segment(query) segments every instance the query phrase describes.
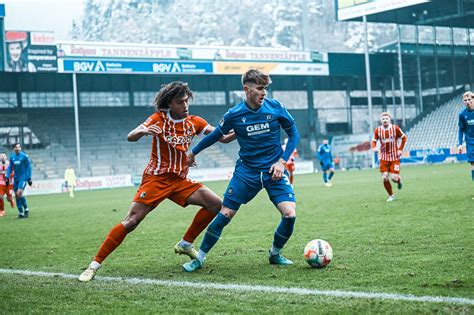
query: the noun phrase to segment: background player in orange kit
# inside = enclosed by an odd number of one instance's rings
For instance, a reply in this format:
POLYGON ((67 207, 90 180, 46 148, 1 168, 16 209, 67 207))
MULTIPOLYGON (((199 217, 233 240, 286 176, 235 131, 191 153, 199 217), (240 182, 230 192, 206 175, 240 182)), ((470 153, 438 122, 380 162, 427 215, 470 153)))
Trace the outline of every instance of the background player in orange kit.
MULTIPOLYGON (((207 226, 221 209, 222 201, 215 193, 201 184, 187 178, 188 169, 186 153, 195 135, 208 134, 214 130, 203 118, 188 114, 188 101, 192 97, 192 93, 187 84, 177 81, 163 86, 155 98, 154 103, 156 110, 147 120, 129 133, 127 139, 132 142, 137 141, 144 136, 153 135, 150 161, 144 171, 141 184, 134 198, 129 211, 123 221, 112 228, 90 265, 80 276, 79 280, 85 282, 92 280, 104 259, 119 246, 127 234, 133 231, 145 217, 165 199, 169 199, 185 208, 189 204, 202 206, 198 212, 183 238, 174 248, 176 253, 185 254, 192 258, 198 257, 191 243, 207 226)), ((229 142, 235 139, 235 134, 231 133, 220 138, 220 142, 229 142)))
POLYGON ((393 193, 392 187, 389 180, 389 174, 393 182, 397 183, 398 190, 402 188, 402 184, 400 176, 400 158, 402 154, 404 146, 406 142, 406 137, 402 130, 396 125, 391 123, 391 116, 386 111, 380 115, 381 126, 377 127, 374 132, 374 137, 372 141, 372 148, 374 152, 379 152, 380 170, 382 174, 384 186, 389 196, 387 201, 390 202, 395 200, 395 196, 393 193), (377 141, 380 141, 380 151, 377 147, 377 141), (399 139, 401 139, 401 143, 399 144, 399 139))
MULTIPOLYGON (((297 156, 298 158, 298 153, 296 149, 291 153, 291 154, 285 166, 285 167, 289 174, 289 178, 290 184, 293 184, 295 167, 295 160, 297 156)), ((285 138, 284 143, 281 148, 285 151, 288 140, 288 138, 285 138)))
POLYGON ((11 173, 9 181, 9 185, 7 185, 6 176, 6 172, 9 164, 9 160, 7 158, 6 154, 2 153, 0 155, 0 217, 5 216, 6 212, 5 210, 3 196, 6 195, 7 199, 13 209, 14 207, 14 202, 12 197, 13 183, 13 172, 11 173))

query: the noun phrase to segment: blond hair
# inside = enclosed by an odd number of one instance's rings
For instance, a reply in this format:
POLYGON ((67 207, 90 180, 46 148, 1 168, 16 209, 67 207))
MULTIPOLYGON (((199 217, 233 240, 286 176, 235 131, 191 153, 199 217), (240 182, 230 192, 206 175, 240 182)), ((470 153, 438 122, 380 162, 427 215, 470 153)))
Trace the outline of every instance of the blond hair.
POLYGON ((380 117, 387 116, 391 119, 393 117, 387 112, 382 112, 380 115, 380 117))

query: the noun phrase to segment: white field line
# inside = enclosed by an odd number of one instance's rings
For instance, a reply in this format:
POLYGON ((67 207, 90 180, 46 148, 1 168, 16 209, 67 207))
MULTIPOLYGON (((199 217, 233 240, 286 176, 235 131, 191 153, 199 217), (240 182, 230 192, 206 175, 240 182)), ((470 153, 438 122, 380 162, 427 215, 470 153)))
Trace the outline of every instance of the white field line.
MULTIPOLYGON (((474 299, 468 298, 463 298, 439 296, 419 296, 403 294, 395 294, 379 292, 365 292, 332 290, 322 290, 308 289, 293 287, 276 287, 256 285, 227 284, 211 283, 205 283, 182 281, 176 281, 140 278, 131 278, 113 277, 97 276, 94 281, 121 282, 137 285, 141 284, 150 285, 155 285, 169 287, 183 287, 203 289, 209 289, 224 290, 244 292, 273 293, 278 293, 298 295, 306 295, 323 296, 341 298, 351 298, 416 302, 433 303, 442 303, 468 305, 474 305, 474 299)), ((60 273, 7 269, 0 269, 0 274, 5 274, 46 277, 57 277, 69 279, 77 279, 79 275, 60 273)))

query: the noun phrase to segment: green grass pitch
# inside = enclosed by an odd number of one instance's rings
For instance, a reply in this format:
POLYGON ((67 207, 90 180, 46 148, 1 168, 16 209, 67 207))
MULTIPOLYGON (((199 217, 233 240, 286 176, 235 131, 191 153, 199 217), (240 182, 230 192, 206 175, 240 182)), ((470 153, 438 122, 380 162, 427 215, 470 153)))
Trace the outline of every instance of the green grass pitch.
MULTIPOLYGON (((173 254, 173 246, 181 237, 195 214, 196 207, 182 208, 168 201, 158 206, 104 263, 95 280, 90 283, 81 283, 72 278, 31 276, 0 272, 0 313, 187 313, 405 313, 474 313, 474 306, 469 304, 439 303, 257 292, 207 288, 182 287, 140 283, 132 284, 122 281, 100 281, 103 276, 209 283, 249 285, 399 294, 404 295, 458 297, 472 300, 474 296, 474 189, 468 164, 401 167, 405 186, 399 193, 394 186, 398 201, 389 204, 377 170, 338 172, 333 179, 334 187, 323 187, 320 173, 296 176, 294 185, 297 198, 297 219, 294 233, 283 252, 296 263, 288 268, 268 265, 267 253, 272 241, 274 231, 279 222, 279 215, 263 190, 251 203, 242 207, 210 254, 203 269, 193 274, 183 273, 181 266, 188 258, 173 254), (334 248, 334 260, 327 269, 311 269, 301 256, 305 243, 316 238, 326 239, 334 248)), ((124 217, 134 194, 135 188, 78 192, 76 198, 70 199, 67 194, 29 197, 30 219, 16 220, 16 209, 7 208, 7 216, 0 218, 0 269, 58 272, 79 275, 93 257, 109 229, 124 217)), ((228 182, 214 182, 206 185, 221 195, 228 182)))

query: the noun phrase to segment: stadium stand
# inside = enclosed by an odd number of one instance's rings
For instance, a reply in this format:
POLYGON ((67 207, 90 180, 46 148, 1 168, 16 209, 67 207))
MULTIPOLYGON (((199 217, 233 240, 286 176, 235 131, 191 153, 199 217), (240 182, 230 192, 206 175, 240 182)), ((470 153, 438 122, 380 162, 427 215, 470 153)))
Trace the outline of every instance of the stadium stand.
MULTIPOLYGON (((81 108, 79 114, 80 137, 81 147, 81 176, 97 176, 130 173, 140 175, 148 161, 150 152, 151 138, 146 138, 134 143, 128 142, 126 138, 128 132, 146 119, 154 110, 150 107, 97 107, 93 108, 81 108)), ((41 148, 24 148, 30 155, 34 164, 36 179, 47 179, 62 178, 64 170, 68 165, 76 165, 75 155, 76 151, 76 146, 74 120, 74 113, 72 108, 56 108, 54 109, 25 109, 29 118, 29 127, 41 143, 41 148)), ((213 146, 198 156, 198 165, 203 168, 230 167, 234 165, 238 150, 237 142, 229 144, 213 146)), ((227 108, 208 106, 195 107, 193 113, 204 117, 212 125, 216 125, 227 108)), ((194 145, 199 138, 192 140, 194 145)))
POLYGON ((458 119, 457 120, 458 114, 463 108, 462 99, 462 95, 458 95, 439 107, 413 126, 407 133, 407 140, 406 151, 420 149, 450 148, 457 145, 457 135, 458 129, 457 125, 458 119))

